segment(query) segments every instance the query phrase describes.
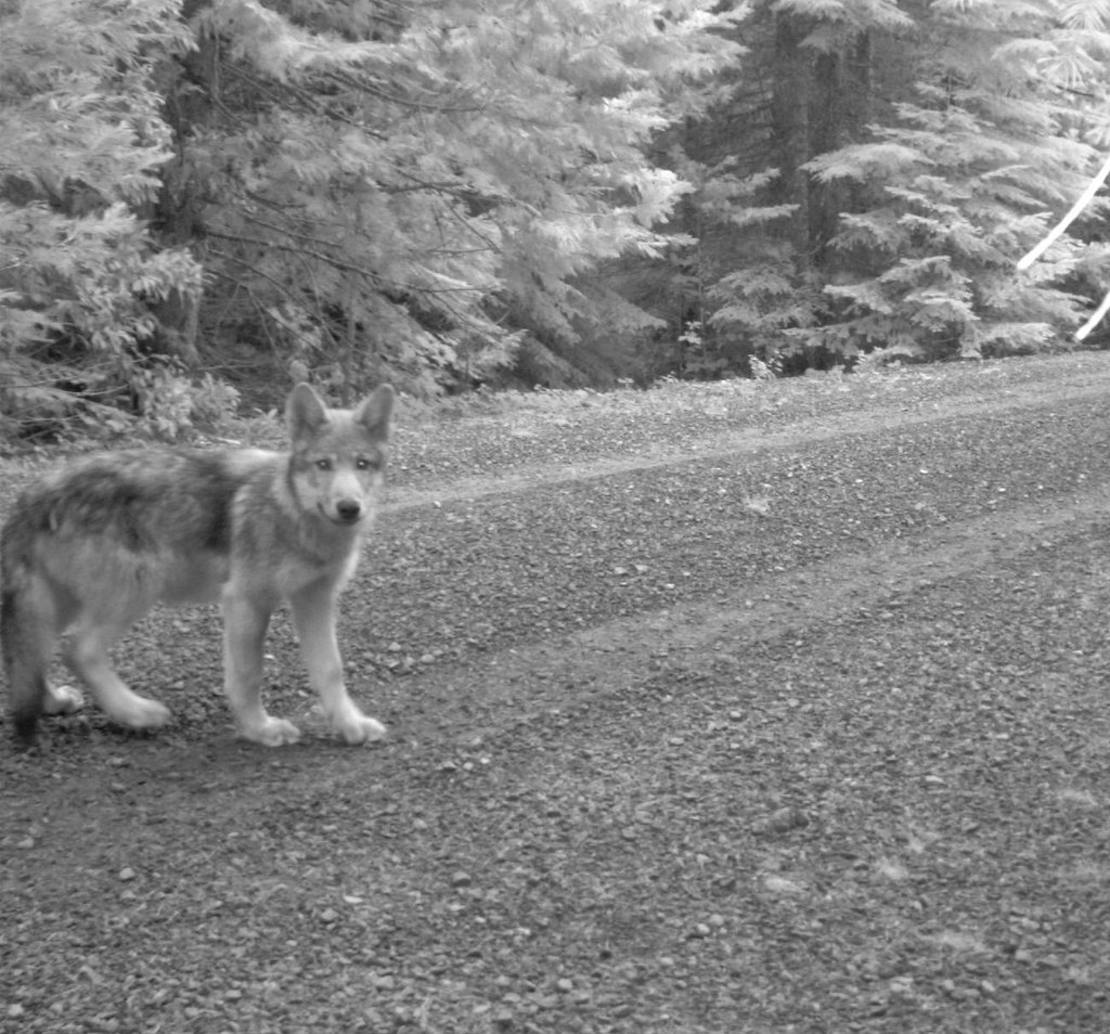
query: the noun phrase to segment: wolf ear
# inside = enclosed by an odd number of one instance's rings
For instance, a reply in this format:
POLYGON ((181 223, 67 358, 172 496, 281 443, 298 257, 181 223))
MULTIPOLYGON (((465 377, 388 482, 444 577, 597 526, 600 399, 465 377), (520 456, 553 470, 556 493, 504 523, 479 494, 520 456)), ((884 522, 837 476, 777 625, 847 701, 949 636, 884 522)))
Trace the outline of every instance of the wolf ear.
POLYGON ((326 423, 328 418, 325 405, 313 389, 305 382, 296 385, 288 397, 286 405, 286 421, 291 438, 297 439, 306 431, 310 432, 316 430, 326 423))
POLYGON ((387 384, 382 384, 358 406, 354 414, 355 420, 366 428, 369 432, 379 435, 384 439, 389 438, 391 416, 395 395, 393 388, 387 384))

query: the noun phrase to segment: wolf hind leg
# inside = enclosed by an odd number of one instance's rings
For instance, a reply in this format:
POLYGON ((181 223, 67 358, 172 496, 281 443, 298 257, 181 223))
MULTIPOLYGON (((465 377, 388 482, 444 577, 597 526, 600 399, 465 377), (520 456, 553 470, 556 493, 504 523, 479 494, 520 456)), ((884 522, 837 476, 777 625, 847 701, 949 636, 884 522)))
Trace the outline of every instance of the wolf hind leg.
POLYGON ((290 599, 294 621, 311 684, 319 697, 324 711, 332 727, 346 743, 354 745, 383 739, 387 733, 385 726, 362 712, 350 697, 344 683, 342 661, 337 641, 335 624, 336 588, 323 582, 295 592, 290 599))
POLYGON ((26 745, 32 744, 36 737, 38 717, 46 714, 69 713, 81 705, 80 695, 69 689, 52 690, 47 681, 47 672, 60 629, 67 619, 62 603, 44 579, 23 571, 21 583, 6 586, 0 597, 0 641, 8 683, 10 707, 16 739, 26 745))
POLYGON ((137 694, 126 685, 113 668, 108 653, 111 646, 149 607, 136 605, 132 611, 95 619, 87 613, 80 616, 73 630, 71 641, 66 651, 66 659, 71 668, 82 680, 100 707, 110 719, 130 729, 145 730, 161 728, 171 721, 171 712, 163 704, 137 694))
POLYGON ((300 738, 300 731, 293 723, 267 714, 262 702, 264 641, 273 607, 272 603, 253 598, 230 585, 223 594, 225 681, 225 690, 239 736, 250 741, 273 747, 296 743, 300 738))

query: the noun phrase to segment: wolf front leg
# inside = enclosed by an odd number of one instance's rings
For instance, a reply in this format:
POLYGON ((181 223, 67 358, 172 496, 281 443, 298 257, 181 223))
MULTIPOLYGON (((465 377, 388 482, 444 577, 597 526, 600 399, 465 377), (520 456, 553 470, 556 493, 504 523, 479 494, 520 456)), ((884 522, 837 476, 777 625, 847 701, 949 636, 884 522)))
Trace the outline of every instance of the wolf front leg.
POLYGON ((349 744, 359 744, 381 739, 386 735, 386 729, 381 723, 363 713, 350 698, 344 683, 342 662, 336 635, 336 587, 324 580, 300 589, 289 599, 311 685, 320 698, 323 709, 335 731, 349 744))
POLYGON ((264 641, 274 603, 249 595, 232 582, 225 587, 222 598, 224 629, 225 690, 233 714, 238 736, 268 746, 280 746, 295 743, 300 739, 300 730, 289 721, 273 717, 266 712, 261 699, 264 641))

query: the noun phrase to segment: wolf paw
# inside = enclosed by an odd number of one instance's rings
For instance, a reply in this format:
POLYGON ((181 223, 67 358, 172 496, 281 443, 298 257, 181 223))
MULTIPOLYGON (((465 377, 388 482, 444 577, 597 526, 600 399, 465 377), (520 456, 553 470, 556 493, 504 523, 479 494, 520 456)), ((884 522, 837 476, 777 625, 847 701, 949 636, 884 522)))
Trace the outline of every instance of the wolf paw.
POLYGON ((133 700, 111 706, 105 706, 105 710, 114 721, 135 731, 143 731, 161 728, 172 722, 172 715, 169 709, 159 702, 136 696, 133 700))
POLYGON ((80 710, 84 707, 84 699, 82 693, 77 688, 67 685, 48 687, 47 695, 44 701, 43 712, 48 715, 68 715, 80 710))
POLYGON ((270 747, 276 747, 294 744, 300 740, 301 736, 300 730, 292 723, 287 720, 272 717, 267 715, 259 724, 248 727, 240 727, 238 733, 241 738, 270 747))
POLYGON ((347 716, 342 723, 336 723, 336 731, 345 742, 350 745, 356 745, 380 740, 386 737, 387 731, 384 725, 369 716, 358 714, 351 716, 347 716))

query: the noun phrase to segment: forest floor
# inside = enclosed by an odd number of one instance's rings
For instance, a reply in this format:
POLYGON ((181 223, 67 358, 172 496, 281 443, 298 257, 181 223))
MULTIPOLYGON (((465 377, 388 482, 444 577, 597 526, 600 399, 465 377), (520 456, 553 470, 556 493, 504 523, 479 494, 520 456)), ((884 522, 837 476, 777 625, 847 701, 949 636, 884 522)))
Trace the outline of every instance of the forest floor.
MULTIPOLYGON (((1110 991, 1110 355, 1078 355, 784 382, 662 386, 649 392, 535 394, 401 414, 389 505, 346 598, 340 634, 355 695, 392 730, 383 746, 347 749, 329 739, 310 699, 288 620, 279 615, 269 639, 269 703, 307 729, 300 746, 271 751, 234 741, 220 694, 219 615, 210 608, 155 613, 117 651, 124 678, 174 708, 176 724, 155 737, 127 736, 93 712, 44 724, 41 748, 22 754, 0 736, 0 1032, 583 1034, 1096 1033, 1106 1031, 1110 991)), ((0 465, 2 510, 36 465, 11 459, 0 465)))

